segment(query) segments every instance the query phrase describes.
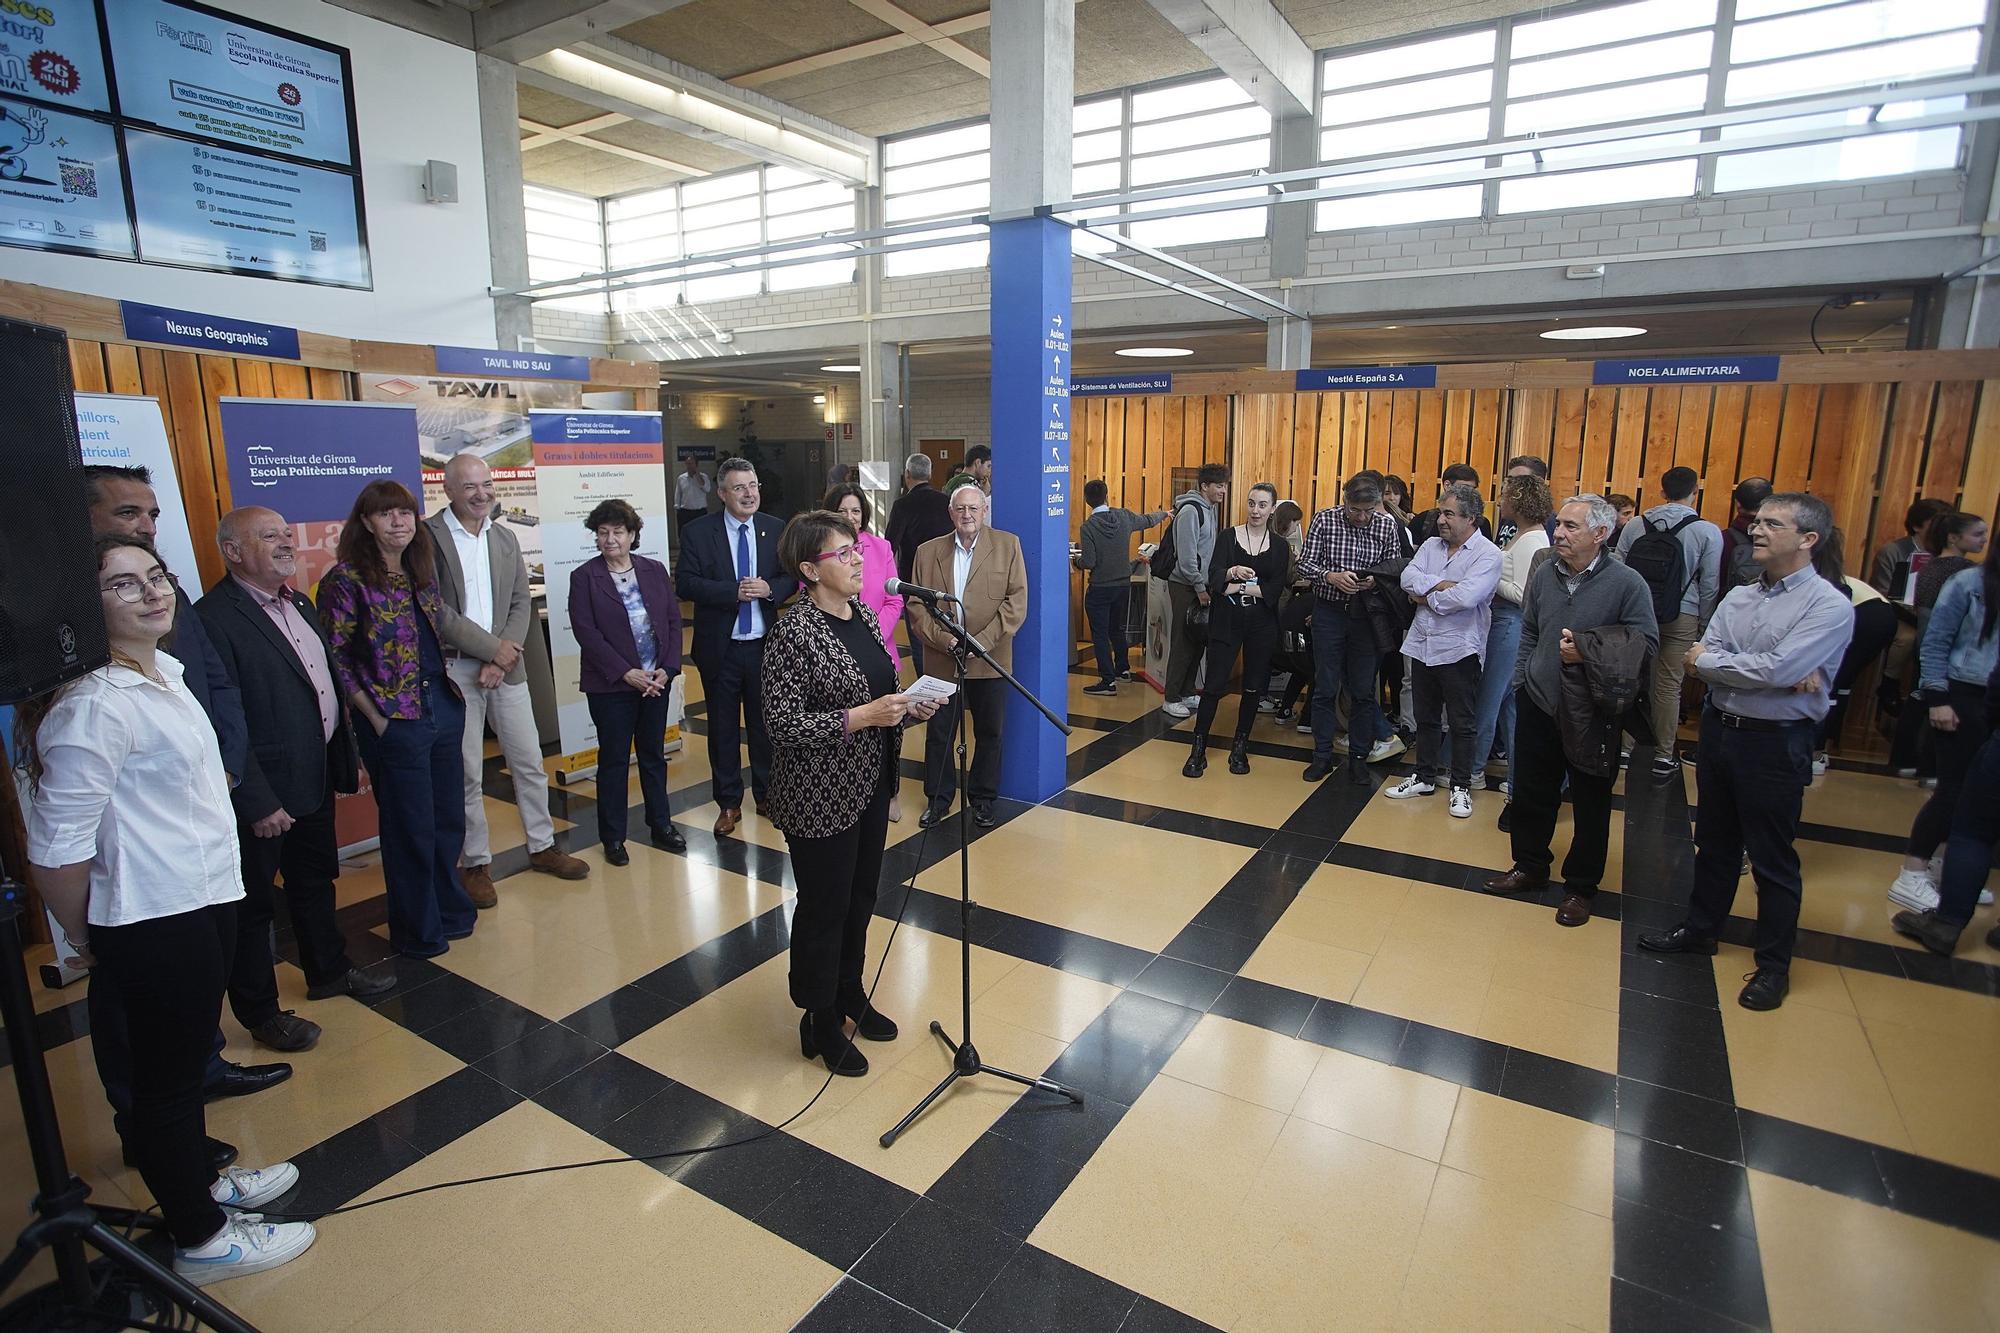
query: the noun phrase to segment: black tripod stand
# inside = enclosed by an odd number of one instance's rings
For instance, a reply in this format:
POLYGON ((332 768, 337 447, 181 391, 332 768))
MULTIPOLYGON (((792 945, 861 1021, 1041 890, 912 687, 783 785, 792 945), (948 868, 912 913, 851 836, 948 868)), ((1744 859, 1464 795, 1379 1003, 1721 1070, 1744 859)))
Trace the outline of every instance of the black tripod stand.
POLYGON ((0 1293, 4 1293, 43 1249, 53 1250, 58 1283, 0 1309, 0 1326, 55 1330, 157 1327, 147 1316, 171 1303, 220 1333, 257 1333, 254 1327, 154 1258, 122 1230, 160 1231, 161 1219, 128 1209, 88 1206, 89 1186, 69 1171, 27 985, 19 923, 26 892, 16 876, 25 872, 25 848, 12 773, 0 767, 0 1021, 4 1021, 25 1131, 36 1178, 35 1216, 0 1267, 0 1293), (94 1276, 84 1250, 85 1243, 104 1255, 109 1272, 94 1276))
POLYGON ((929 606, 928 611, 955 640, 953 650, 957 691, 954 700, 957 707, 956 752, 960 807, 958 813, 960 848, 961 1013, 963 1041, 953 1043, 939 1020, 932 1020, 929 1030, 953 1052, 952 1070, 924 1099, 879 1139, 886 1150, 934 1102, 961 1079, 983 1074, 999 1077, 1035 1089, 1058 1094, 1077 1104, 1083 1101, 1081 1093, 1047 1078, 1029 1076, 990 1066, 982 1060, 972 1041, 972 1001, 970 985, 970 912, 972 905, 969 874, 970 800, 967 731, 966 669, 968 656, 978 656, 1066 736, 1071 729, 999 664, 978 641, 940 606, 929 606))

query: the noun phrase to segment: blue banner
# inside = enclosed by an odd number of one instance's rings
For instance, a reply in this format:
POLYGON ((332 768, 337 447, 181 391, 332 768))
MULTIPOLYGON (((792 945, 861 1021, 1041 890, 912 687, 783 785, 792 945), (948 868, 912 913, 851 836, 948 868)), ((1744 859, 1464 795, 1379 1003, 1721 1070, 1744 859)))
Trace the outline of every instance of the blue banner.
POLYGON ((436 351, 436 369, 438 374, 506 378, 535 378, 587 382, 590 378, 589 357, 526 352, 512 352, 462 347, 437 346, 436 351))
POLYGON ((297 528, 301 560, 312 572, 302 586, 311 586, 330 561, 333 541, 363 486, 383 478, 398 481, 420 498, 422 491, 416 409, 409 405, 255 398, 222 398, 219 405, 234 505, 262 505, 278 511, 297 528))
POLYGON ((662 418, 657 413, 622 411, 597 411, 566 409, 534 409, 530 415, 531 438, 536 445, 611 443, 623 445, 662 443, 662 418))
POLYGON ((1773 355, 1741 356, 1724 354, 1704 357, 1645 360, 1599 360, 1594 363, 1593 385, 1626 385, 1680 383, 1772 382, 1777 379, 1780 357, 1773 355))
POLYGON ((1146 375, 1073 376, 1070 383, 1070 393, 1074 396, 1172 394, 1172 373, 1157 373, 1146 375))
POLYGON ((1295 390, 1301 392, 1333 390, 1422 389, 1436 387, 1437 365, 1411 365, 1388 367, 1345 367, 1298 370, 1295 374, 1295 390))
POLYGON ((180 346, 228 354, 296 360, 301 356, 297 329, 121 300, 120 306, 125 336, 131 340, 180 346))

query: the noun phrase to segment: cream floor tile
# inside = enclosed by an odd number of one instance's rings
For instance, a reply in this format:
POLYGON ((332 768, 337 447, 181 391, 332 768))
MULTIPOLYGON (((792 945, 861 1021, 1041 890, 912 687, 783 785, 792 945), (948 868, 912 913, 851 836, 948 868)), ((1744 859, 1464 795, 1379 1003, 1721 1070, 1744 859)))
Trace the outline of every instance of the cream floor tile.
POLYGON ((1864 1020, 1863 1027, 1918 1154, 2000 1177, 2000 1069, 1990 1060, 1974 1057, 1978 1041, 1963 1029, 1941 1026, 1914 1027, 1878 1020, 1864 1020))
POLYGON ((1608 1329, 1612 1236, 1610 1219, 1491 1180, 1446 1167, 1439 1170, 1403 1293, 1398 1324, 1409 1329, 1477 1328, 1482 1329, 1546 1328, 1563 1325, 1590 1330, 1608 1329))
POLYGON ((1475 957, 1449 958, 1432 953, 1431 943, 1391 940, 1377 953, 1353 995, 1353 1004, 1469 1034, 1473 1032, 1484 1010, 1492 966, 1490 960, 1482 962, 1475 957))
POLYGON ((1557 1001, 1615 1012, 1619 1003, 1620 977, 1620 923, 1596 918, 1579 928, 1558 928, 1547 918, 1527 923, 1531 928, 1516 936, 1517 942, 1497 953, 1494 960, 1493 985, 1557 1001), (1584 934, 1582 942, 1567 938, 1584 934))
POLYGON ((1889 1328, 1937 1333, 1947 1330, 2000 1329, 2000 1244, 1965 1232, 1752 1170, 1749 1182, 1773 1327, 1845 1333, 1889 1328))
MULTIPOLYGON (((489 846, 496 852, 516 847, 525 847, 527 838, 518 806, 513 801, 505 801, 486 795, 481 798, 488 825, 489 846)), ((558 834, 574 826, 571 822, 552 813, 551 821, 558 834)))
POLYGON ((1150 685, 1138 682, 1122 683, 1116 696, 1095 696, 1082 693, 1083 688, 1093 682, 1094 677, 1070 675, 1068 679, 1068 711, 1124 721, 1133 720, 1157 709, 1163 701, 1161 694, 1150 685))
POLYGON ((1082 1034, 1121 992, 1113 986, 1031 962, 1023 962, 979 996, 974 1006, 975 1021, 991 1016, 1067 1044, 1082 1034))
POLYGON ((1275 930, 1266 937, 1240 971, 1240 975, 1318 997, 1344 1001, 1350 1000, 1372 960, 1371 955, 1335 947, 1275 930))
MULTIPOLYGON (((755 844, 771 850, 790 852, 789 839, 771 820, 756 814, 753 802, 746 796, 739 826, 730 836, 738 840, 755 844)), ((891 844, 917 830, 915 821, 925 808, 923 785, 920 780, 902 777, 898 789, 902 810, 902 821, 889 824, 888 840, 891 844)), ((677 820, 693 828, 711 829, 720 812, 713 800, 675 814, 677 820)))
POLYGON ((1112 733, 1092 727, 1076 724, 1072 717, 1073 730, 1065 739, 1065 754, 1073 754, 1089 745, 1105 738, 1112 733))
POLYGON ((1203 778, 1191 781, 1180 773, 1190 751, 1177 741, 1151 741, 1073 785, 1075 790, 1167 808, 1184 810, 1269 827, 1281 825, 1313 790, 1299 779, 1303 764, 1252 756, 1249 774, 1233 775, 1226 769, 1227 740, 1219 738, 1211 740, 1209 769, 1203 778))
POLYGON ((1441 1161, 1442 1165, 1607 1218, 1612 1212, 1615 1135, 1611 1129, 1475 1090, 1462 1088, 1441 1161))
POLYGON ((1878 1020, 1957 1033, 1970 1040, 2000 1041, 2000 1000, 1947 987, 1923 984, 1843 967, 1842 973, 1855 1010, 1864 1020, 1878 1020))
POLYGON ((1273 931, 1367 955, 1374 954, 1409 894, 1410 882, 1377 873, 1328 865, 1314 871, 1273 931))
MULTIPOLYGON (((1475 792, 1473 818, 1458 821, 1446 815, 1442 796, 1404 801, 1390 800, 1378 791, 1344 837, 1347 841, 1388 850, 1404 851, 1474 866, 1506 869, 1512 862, 1510 835, 1498 831, 1495 821, 1504 799, 1496 792, 1475 792)), ((1611 826, 1604 884, 1616 887, 1623 871, 1624 821, 1615 811, 1611 826)), ((1570 806, 1562 807, 1552 841, 1558 874, 1573 828, 1570 806)))
POLYGON ((779 887, 680 856, 633 845, 631 865, 617 868, 604 864, 601 849, 590 849, 581 857, 593 867, 589 880, 568 883, 540 877, 524 882, 520 876, 504 882, 501 908, 482 915, 480 935, 489 925, 525 917, 540 931, 622 955, 634 949, 652 953, 658 966, 781 904, 789 895, 779 887))
POLYGON ((385 891, 385 884, 378 858, 372 853, 365 857, 342 861, 335 885, 336 909, 343 908, 382 896, 385 891))
MULTIPOLYGON (((1786 1005, 1803 1004, 1851 1016, 1857 1012, 1845 979, 1846 969, 1809 960, 1794 959, 1790 969, 1790 988, 1785 1000, 1786 1005)), ((1719 946, 1717 968, 1718 983, 1727 979, 1737 984, 1755 969, 1753 950, 1725 943, 1719 946)), ((1734 985, 1720 992, 1726 1001, 1734 999, 1734 985)))
MULTIPOLYGON (((1725 999, 1721 1008, 1735 1094, 1739 1105, 1908 1151, 1912 1144, 1881 1067, 1858 1018, 1811 1005, 1788 1005, 1768 1013, 1753 1013, 1725 999)), ((1716 956, 1717 987, 1726 998, 1738 988, 1741 968, 1725 954, 1716 956)))
POLYGON ((1618 1021, 1616 1008, 1601 1008, 1495 983, 1489 990, 1474 1035, 1615 1074, 1617 1067, 1618 1021))
POLYGON ((1444 1148, 1460 1089, 1454 1084, 1337 1050, 1325 1050, 1291 1112, 1296 1117, 1435 1162, 1444 1148))
MULTIPOLYGON (((69 1168, 91 1187, 94 1202, 124 1206, 150 1206, 153 1198, 136 1171, 123 1166, 120 1142, 113 1128, 113 1117, 95 1069, 90 1039, 85 1038, 60 1045, 44 1054, 69 1168)), ((0 1155, 17 1212, 14 1228, 25 1224, 27 1203, 33 1191, 30 1155, 22 1121, 14 1069, 0 1070, 0 1155)))
MULTIPOLYGON (((1908 948, 1917 946, 1894 932, 1888 923, 1896 909, 1885 896, 1901 862, 1900 854, 1873 851, 1801 839, 1797 842, 1805 890, 1800 917, 1801 927, 1908 948)), ((2000 966, 2000 951, 1987 946, 1984 936, 2000 918, 2000 908, 1978 908, 1956 951, 1958 957, 2000 966)), ((1756 916, 1756 895, 1752 876, 1741 879, 1732 913, 1750 919, 1756 916)))
POLYGON ((1215 1015, 1205 1016, 1168 1061, 1163 1072, 1188 1082, 1280 1112, 1291 1113, 1320 1059, 1322 1048, 1215 1015))
POLYGON ((1806 822, 1899 836, 1907 836, 1915 817, 1930 795, 1910 780, 1880 775, 1831 770, 1813 783, 1804 796, 1802 819, 1806 822))
MULTIPOLYGON (((528 1327, 569 1330, 654 1326, 668 1310, 677 1329, 788 1328, 839 1278, 837 1270, 643 1165, 592 1171, 587 1189, 564 1174, 437 1192, 324 1222, 315 1248, 286 1267, 232 1282, 221 1293, 244 1315, 271 1329, 360 1325, 382 1328, 381 1311, 393 1310, 393 1327, 454 1329, 528 1327), (535 1222, 533 1226, 494 1226, 495 1209, 535 1222), (447 1241, 448 1253, 433 1244, 410 1244, 412 1235, 447 1241), (307 1322, 309 1310, 336 1313, 329 1323, 307 1322), (700 1262, 662 1261, 662 1254, 700 1257, 700 1262)), ((505 1166, 528 1167, 603 1156, 603 1144, 526 1102, 381 1185, 369 1198, 505 1166)))
MULTIPOLYGON (((972 861, 972 893, 981 904, 1155 952, 1163 949, 1251 855, 1250 849, 1038 806, 981 838, 972 861)), ((957 896, 959 867, 953 859, 933 867, 918 878, 919 887, 957 896)))
MULTIPOLYGON (((1421 939, 1428 943, 1454 937, 1454 948, 1478 950, 1482 956, 1495 955, 1503 946, 1512 947, 1513 937, 1525 937, 1548 921, 1547 910, 1530 904, 1414 880, 1387 931, 1390 938, 1421 939)), ((1563 942, 1544 931, 1540 934, 1554 948, 1563 942)))

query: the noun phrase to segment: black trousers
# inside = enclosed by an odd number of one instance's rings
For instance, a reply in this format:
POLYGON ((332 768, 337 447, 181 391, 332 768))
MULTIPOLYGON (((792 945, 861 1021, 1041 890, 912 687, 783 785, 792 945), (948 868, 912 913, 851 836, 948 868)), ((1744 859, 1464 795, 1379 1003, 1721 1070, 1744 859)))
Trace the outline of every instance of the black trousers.
POLYGON ((1229 608, 1223 628, 1228 637, 1212 638, 1208 649, 1203 688, 1194 731, 1205 737, 1209 732, 1240 651, 1243 663, 1242 688, 1235 733, 1236 737, 1248 737, 1255 720, 1259 700, 1269 682, 1270 667, 1279 634, 1276 612, 1268 608, 1229 608))
POLYGON ((1447 722, 1451 741, 1448 770, 1452 787, 1469 787, 1472 768, 1482 761, 1474 758, 1478 697, 1481 677, 1479 657, 1476 653, 1454 662, 1433 667, 1412 660, 1412 679, 1417 736, 1417 754, 1415 774, 1420 782, 1436 782, 1447 722))
POLYGON ((585 699, 598 736, 597 784, 597 822, 600 842, 607 845, 626 841, 629 798, 629 771, 635 748, 646 822, 649 828, 665 828, 671 821, 664 742, 669 706, 667 692, 648 698, 635 691, 591 693, 585 699))
POLYGON ((932 804, 948 803, 957 791, 958 782, 955 758, 956 733, 960 707, 970 707, 973 743, 970 759, 968 801, 975 804, 996 800, 1002 765, 1002 732, 1007 687, 999 679, 968 679, 961 695, 954 695, 926 724, 924 789, 932 804))
POLYGON ((1566 778, 1573 803, 1573 833, 1561 872, 1565 891, 1593 897, 1601 884, 1607 859, 1614 776, 1584 773, 1567 762, 1558 721, 1533 701, 1525 685, 1516 690, 1514 784, 1511 796, 1511 847, 1515 868, 1541 877, 1549 874, 1553 865, 1552 843, 1566 778))
POLYGON ((874 912, 888 824, 887 810, 896 779, 884 777, 856 824, 834 835, 817 838, 787 837, 798 894, 791 930, 789 988, 793 1003, 811 1013, 836 1008, 857 1013, 866 995, 864 972, 868 928, 874 912))
POLYGON ((1196 588, 1192 585, 1170 580, 1168 584, 1170 619, 1166 627, 1169 647, 1164 685, 1166 701, 1171 702, 1194 693, 1194 679, 1197 665, 1201 660, 1201 646, 1187 623, 1188 612, 1198 601, 1196 588))
POLYGON ((130 1038, 131 1078, 126 1138, 177 1246, 197 1246, 220 1230, 226 1217, 208 1192, 215 1178, 206 1146, 203 1088, 212 1039, 235 948, 237 904, 229 903, 120 926, 92 926, 91 941, 97 972, 109 978, 124 1001, 130 1038))
POLYGON ((274 882, 280 875, 303 970, 310 986, 338 981, 352 968, 337 921, 334 884, 339 868, 333 794, 329 790, 319 809, 296 817, 291 829, 276 837, 258 837, 246 823, 238 826, 245 897, 238 906, 235 947, 228 982, 229 1005, 238 1022, 250 1030, 278 1015, 280 1003, 270 940, 276 900, 274 882))
POLYGON ((762 800, 769 784, 771 748, 765 722, 762 696, 762 661, 765 640, 733 640, 728 641, 721 661, 713 663, 713 677, 704 681, 707 701, 708 746, 714 802, 723 809, 741 808, 744 788, 740 754, 744 726, 747 721, 751 769, 751 789, 755 797, 762 800))
POLYGON ((1724 726, 1715 708, 1704 707, 1698 744, 1695 876, 1686 925, 1696 934, 1711 939, 1719 935, 1736 897, 1744 854, 1748 853, 1758 897, 1755 957, 1757 967, 1789 971, 1802 898, 1802 877, 1795 842, 1804 791, 1812 779, 1811 763, 1817 723, 1806 721, 1790 722, 1777 731, 1751 731, 1724 726))
POLYGON ((1819 729, 1819 748, 1824 750, 1829 740, 1837 739, 1843 726, 1855 681, 1868 667, 1881 659, 1894 639, 1899 624, 1894 606, 1885 601, 1872 601, 1856 606, 1854 636, 1836 672, 1832 707, 1819 729))
MULTIPOLYGON (((1948 681, 1949 702, 1959 718, 1957 727, 1950 732, 1930 727, 1936 758, 1937 785, 1913 822, 1905 854, 1931 858, 1949 837, 1952 823, 1973 760, 1989 734, 1984 687, 1957 681, 1948 681)), ((1922 711, 1928 720, 1928 706, 1911 704, 1922 711)), ((2000 794, 1989 793, 1989 799, 2000 800, 2000 794)))
POLYGON ((1085 607, 1092 634, 1095 656, 1100 679, 1109 682, 1130 669, 1129 649, 1126 628, 1131 587, 1129 583, 1091 585, 1086 591, 1085 607))

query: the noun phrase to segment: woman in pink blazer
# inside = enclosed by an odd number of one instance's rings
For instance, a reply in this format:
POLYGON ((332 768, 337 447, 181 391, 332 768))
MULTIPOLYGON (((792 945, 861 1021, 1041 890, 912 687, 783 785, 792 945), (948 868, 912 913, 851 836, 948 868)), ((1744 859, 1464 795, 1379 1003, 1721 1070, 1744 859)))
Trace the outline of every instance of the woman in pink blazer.
MULTIPOLYGON (((858 534, 857 543, 863 558, 862 602, 875 613, 888 654, 899 676, 901 667, 900 655, 895 640, 895 628, 902 615, 904 598, 886 593, 885 582, 897 574, 894 551, 886 540, 870 530, 872 509, 861 488, 851 483, 833 486, 825 495, 820 508, 839 514, 853 526, 858 534)), ((901 819, 900 792, 891 798, 888 816, 893 823, 901 819)))

